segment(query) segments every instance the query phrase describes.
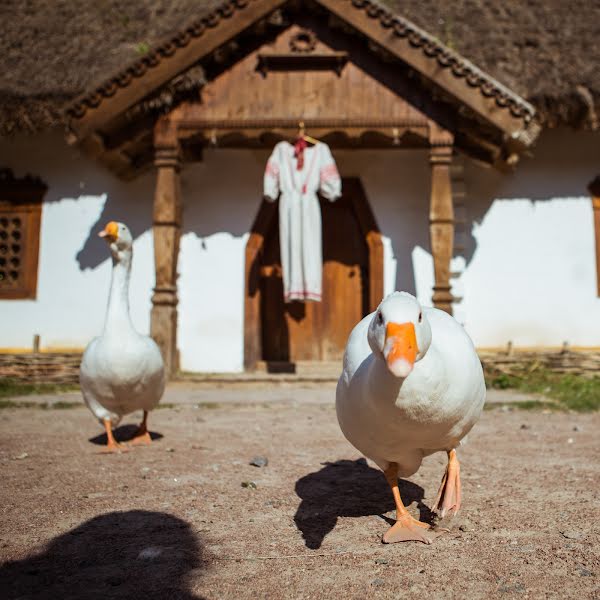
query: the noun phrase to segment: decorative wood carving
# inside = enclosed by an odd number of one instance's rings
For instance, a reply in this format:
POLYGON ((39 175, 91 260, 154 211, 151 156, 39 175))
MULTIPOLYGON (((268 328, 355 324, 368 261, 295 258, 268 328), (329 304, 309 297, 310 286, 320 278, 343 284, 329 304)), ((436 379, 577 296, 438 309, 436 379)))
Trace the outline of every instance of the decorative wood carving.
POLYGON ((287 53, 258 53, 258 69, 265 77, 269 71, 290 71, 294 70, 299 71, 332 70, 339 76, 348 60, 348 53, 341 51, 340 52, 322 53, 299 53, 295 52, 287 53))
POLYGON ((435 124, 431 124, 430 135, 431 194, 430 199, 430 234, 431 248, 434 264, 434 272, 435 280, 432 299, 434 306, 451 314, 453 297, 450 288, 450 262, 452 257, 454 240, 454 216, 451 183, 450 168, 453 150, 453 138, 450 133, 439 128, 435 124))
POLYGON ((47 189, 46 185, 36 178, 29 176, 21 179, 15 178, 10 170, 4 168, 0 173, 0 299, 32 299, 36 298, 37 284, 40 229, 41 220, 42 199, 47 189))
POLYGON ((314 51, 317 45, 317 38, 315 32, 308 29, 303 29, 294 34, 290 39, 289 43, 289 47, 292 52, 299 53, 308 53, 314 51))
POLYGON ((180 241, 182 212, 179 171, 180 167, 180 150, 176 141, 166 144, 169 138, 164 135, 165 123, 160 121, 155 132, 156 145, 155 163, 157 170, 153 215, 153 227, 156 282, 152 299, 151 326, 151 334, 161 349, 167 374, 171 376, 178 371, 177 334, 177 265, 180 241))

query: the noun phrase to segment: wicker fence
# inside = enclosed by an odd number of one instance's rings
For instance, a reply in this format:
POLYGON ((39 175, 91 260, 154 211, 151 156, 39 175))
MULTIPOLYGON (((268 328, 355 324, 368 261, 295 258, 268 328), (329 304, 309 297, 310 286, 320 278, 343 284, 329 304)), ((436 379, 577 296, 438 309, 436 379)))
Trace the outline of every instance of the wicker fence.
POLYGON ((537 369, 542 368, 555 373, 580 375, 589 378, 600 377, 600 352, 584 351, 573 351, 565 349, 561 350, 492 352, 480 352, 479 355, 487 375, 511 375, 522 376, 537 369))
POLYGON ((0 354, 0 377, 26 383, 78 384, 79 367, 82 355, 78 353, 23 353, 21 354, 0 354))
MULTIPOLYGON (((526 376, 529 371, 542 368, 558 373, 581 375, 587 377, 600 377, 600 352, 577 352, 564 349, 549 351, 526 351, 480 352, 480 357, 485 371, 489 376, 506 375, 526 376)), ((77 384, 81 353, 23 353, 21 354, 0 354, 0 379, 4 378, 29 383, 77 384)), ((337 379, 337 369, 332 372, 332 380, 337 379)))

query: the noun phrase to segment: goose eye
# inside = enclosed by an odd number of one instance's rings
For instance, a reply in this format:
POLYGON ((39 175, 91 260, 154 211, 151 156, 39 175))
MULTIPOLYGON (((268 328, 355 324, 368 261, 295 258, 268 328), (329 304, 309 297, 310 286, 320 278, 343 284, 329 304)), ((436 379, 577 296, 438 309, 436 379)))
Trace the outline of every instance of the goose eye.
POLYGON ((422 314, 420 311, 418 318, 418 322, 421 323, 422 321, 422 314))
POLYGON ((381 312, 378 312, 377 319, 377 321, 379 325, 383 324, 383 317, 381 312))

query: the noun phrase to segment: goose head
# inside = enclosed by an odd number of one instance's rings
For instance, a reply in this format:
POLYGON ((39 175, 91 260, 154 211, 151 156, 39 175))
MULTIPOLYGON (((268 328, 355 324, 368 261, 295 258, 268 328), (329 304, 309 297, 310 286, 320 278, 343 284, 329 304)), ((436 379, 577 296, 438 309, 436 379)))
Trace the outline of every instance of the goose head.
POLYGON ((368 335, 369 344, 375 356, 385 361, 390 372, 397 378, 406 378, 411 372, 415 363, 424 357, 431 343, 431 329, 420 304, 414 296, 405 292, 394 292, 385 298, 378 307, 369 326, 368 335))
POLYGON ((108 243, 111 253, 116 260, 122 259, 131 255, 133 242, 133 239, 130 231, 126 225, 120 222, 110 221, 98 235, 108 243))

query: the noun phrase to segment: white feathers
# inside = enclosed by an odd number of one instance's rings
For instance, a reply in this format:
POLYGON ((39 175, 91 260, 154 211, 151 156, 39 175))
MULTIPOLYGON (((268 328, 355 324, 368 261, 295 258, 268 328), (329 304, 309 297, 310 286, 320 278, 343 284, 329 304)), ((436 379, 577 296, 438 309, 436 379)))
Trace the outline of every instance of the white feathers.
POLYGON ((481 364, 470 339, 462 327, 451 316, 437 309, 421 307, 416 298, 405 292, 395 292, 386 297, 375 312, 364 319, 354 328, 347 343, 342 374, 338 383, 336 401, 338 419, 344 435, 356 448, 383 468, 390 462, 398 462, 401 476, 408 476, 417 470, 423 457, 436 451, 454 449, 478 419, 485 399, 485 388, 481 364), (417 348, 415 360, 394 354, 390 361, 390 323, 400 331, 414 331, 417 348))
POLYGON ((165 381, 163 361, 157 345, 153 340, 136 332, 130 320, 128 295, 132 253, 132 239, 129 231, 123 223, 118 223, 118 239, 110 241, 110 248, 113 259, 112 279, 103 335, 92 340, 84 353, 80 369, 80 385, 85 402, 93 413, 101 421, 109 418, 113 425, 117 424, 123 415, 140 409, 151 410, 157 405, 164 391, 165 381))

